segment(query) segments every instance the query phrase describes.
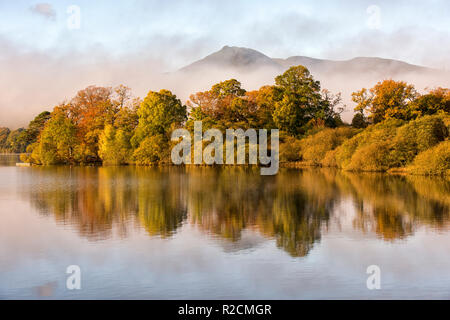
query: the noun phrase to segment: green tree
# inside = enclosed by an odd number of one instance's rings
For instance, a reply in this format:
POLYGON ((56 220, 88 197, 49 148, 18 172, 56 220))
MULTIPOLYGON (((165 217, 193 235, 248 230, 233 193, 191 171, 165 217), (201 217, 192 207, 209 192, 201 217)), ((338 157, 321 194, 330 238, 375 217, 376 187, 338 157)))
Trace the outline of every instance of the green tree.
POLYGON ((241 97, 245 95, 246 91, 245 89, 241 88, 241 83, 235 79, 231 79, 231 80, 224 81, 214 85, 211 90, 215 97, 219 98, 220 99, 231 96, 236 97, 241 97))
POLYGON ((40 136, 38 143, 34 145, 31 158, 34 161, 44 165, 63 164, 75 163, 75 150, 77 146, 76 127, 72 121, 67 115, 64 107, 56 107, 52 113, 50 120, 46 124, 40 136))
POLYGON ((162 135, 169 139, 169 134, 172 128, 180 126, 187 119, 186 108, 176 96, 167 90, 162 90, 158 92, 150 91, 140 106, 137 112, 139 118, 139 122, 134 135, 131 141, 134 148, 137 148, 142 141, 149 136, 162 135))
POLYGON ((169 161, 170 157, 169 143, 167 138, 161 134, 152 136, 146 137, 140 144, 138 148, 134 151, 133 158, 137 165, 151 165, 169 161))
POLYGON ((0 152, 6 151, 7 147, 6 142, 8 137, 10 133, 11 132, 9 128, 0 128, 0 152))
POLYGON ((276 103, 273 118, 279 129, 286 131, 289 135, 298 136, 303 134, 308 130, 307 126, 312 120, 314 124, 322 125, 329 123, 333 123, 336 116, 334 109, 339 100, 334 100, 334 97, 330 95, 328 91, 321 92, 320 82, 315 80, 306 67, 302 66, 296 66, 290 68, 283 74, 275 78, 276 86, 282 90, 282 99, 276 103))
POLYGON ((15 153, 21 153, 25 152, 27 146, 26 142, 23 137, 25 130, 24 128, 20 128, 10 132, 5 142, 5 146, 8 152, 15 153))
POLYGON ((111 165, 117 165, 126 164, 131 158, 132 150, 130 142, 130 138, 131 134, 123 129, 117 129, 111 125, 107 125, 104 130, 100 137, 99 144, 99 154, 104 164, 111 165))
POLYGON ((357 128, 357 129, 366 128, 368 125, 366 118, 362 112, 356 112, 354 116, 351 123, 352 127, 357 128))
POLYGON ((51 113, 47 111, 44 111, 37 116, 29 123, 28 128, 24 130, 21 134, 20 139, 22 144, 26 146, 27 146, 36 142, 47 121, 51 118, 51 113))

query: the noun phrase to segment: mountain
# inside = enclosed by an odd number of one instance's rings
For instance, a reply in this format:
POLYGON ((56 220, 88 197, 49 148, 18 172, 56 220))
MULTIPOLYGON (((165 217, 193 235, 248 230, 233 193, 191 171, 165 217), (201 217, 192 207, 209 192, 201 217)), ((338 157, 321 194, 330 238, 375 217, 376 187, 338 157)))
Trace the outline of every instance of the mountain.
POLYGON ((373 57, 358 57, 348 60, 339 61, 313 58, 304 56, 295 56, 284 59, 270 57, 258 51, 247 48, 225 46, 220 50, 205 57, 169 75, 167 79, 167 87, 177 88, 177 93, 183 100, 188 99, 190 94, 200 91, 208 90, 214 83, 233 78, 238 79, 246 90, 254 90, 264 85, 270 85, 274 83, 274 78, 292 66, 302 65, 308 68, 315 79, 320 80, 322 87, 327 89, 334 93, 341 92, 343 103, 347 106, 342 118, 348 121, 352 118, 354 104, 351 100, 352 92, 365 88, 373 87, 377 82, 387 79, 401 80, 414 84, 419 91, 438 86, 450 87, 450 73, 396 60, 373 57))
POLYGON ((295 56, 284 59, 276 58, 271 58, 264 54, 253 49, 238 47, 225 46, 220 50, 179 70, 181 72, 198 72, 207 69, 222 69, 240 71, 254 71, 260 69, 275 69, 282 72, 292 66, 302 65, 308 68, 312 73, 317 72, 321 73, 326 72, 356 73, 365 72, 380 74, 384 74, 389 77, 400 73, 423 72, 436 72, 437 70, 411 64, 396 60, 388 59, 365 57, 359 57, 348 60, 340 61, 319 59, 303 56, 295 56))
POLYGON ((255 50, 246 48, 234 47, 225 46, 219 51, 209 55, 206 57, 183 68, 179 71, 186 72, 190 72, 197 71, 204 68, 234 68, 240 70, 254 70, 260 68, 272 67, 273 68, 280 68, 280 65, 273 59, 255 50))

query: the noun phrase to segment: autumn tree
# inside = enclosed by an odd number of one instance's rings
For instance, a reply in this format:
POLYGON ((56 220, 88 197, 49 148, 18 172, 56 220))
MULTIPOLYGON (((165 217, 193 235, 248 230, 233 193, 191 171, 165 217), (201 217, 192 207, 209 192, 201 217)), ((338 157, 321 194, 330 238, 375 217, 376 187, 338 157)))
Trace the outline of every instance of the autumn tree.
POLYGON ((446 88, 440 88, 440 87, 430 91, 426 94, 419 96, 416 100, 412 102, 410 107, 412 116, 415 118, 416 117, 435 114, 439 112, 443 112, 450 113, 450 89, 446 88))
POLYGON ((112 96, 112 100, 114 115, 111 122, 106 122, 105 126, 99 138, 99 150, 98 152, 103 164, 114 165, 126 164, 131 160, 132 152, 131 139, 138 124, 138 119, 137 110, 140 103, 141 102, 139 98, 133 98, 130 89, 125 86, 121 85, 114 89, 112 96))
POLYGON ((137 117, 136 110, 139 99, 133 99, 130 89, 125 86, 121 85, 115 88, 91 86, 79 91, 75 97, 69 103, 67 109, 67 114, 77 128, 77 136, 80 144, 77 149, 78 154, 77 157, 82 162, 87 163, 100 161, 99 150, 99 143, 100 137, 103 133, 105 126, 110 125, 129 133, 128 139, 130 139, 137 124, 137 117))
POLYGON ((241 87, 241 83, 235 79, 230 79, 214 85, 209 91, 203 92, 199 92, 190 96, 190 99, 187 104, 190 109, 189 120, 187 124, 188 128, 192 129, 192 125, 193 121, 203 121, 203 127, 205 130, 212 127, 224 130, 227 128, 236 128, 234 127, 248 128, 254 117, 254 112, 257 106, 246 98, 246 90, 241 87))
POLYGON ((112 124, 116 110, 116 106, 112 103, 112 88, 99 87, 95 86, 90 86, 83 90, 80 90, 77 94, 71 101, 67 109, 67 113, 77 128, 77 135, 80 142, 79 149, 81 162, 95 162, 100 160, 98 156, 98 144, 99 138, 104 128, 105 124, 112 124))
POLYGON ((279 87, 275 86, 263 86, 258 90, 247 92, 246 96, 250 103, 257 106, 256 107, 254 128, 274 129, 277 128, 273 117, 276 103, 282 99, 283 91, 279 87))
POLYGON ((361 90, 352 94, 352 100, 358 105, 354 108, 356 112, 369 112, 368 119, 373 123, 377 123, 390 118, 405 120, 411 119, 412 115, 411 104, 418 96, 414 86, 402 81, 385 80, 376 84, 370 91, 364 88, 361 90))

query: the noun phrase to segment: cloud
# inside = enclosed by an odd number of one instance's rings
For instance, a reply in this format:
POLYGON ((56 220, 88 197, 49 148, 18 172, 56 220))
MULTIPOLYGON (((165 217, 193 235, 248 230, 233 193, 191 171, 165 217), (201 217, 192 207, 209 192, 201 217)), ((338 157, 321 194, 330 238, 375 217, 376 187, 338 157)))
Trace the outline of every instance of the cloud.
MULTIPOLYGON (((117 5, 109 6, 107 2, 91 2, 80 0, 80 5, 83 9, 83 28, 75 31, 68 30, 64 19, 56 19, 56 9, 49 3, 38 3, 29 8, 33 13, 53 21, 49 23, 37 23, 20 8, 6 15, 8 20, 2 22, 18 32, 0 34, 0 124, 14 127, 26 125, 35 114, 75 95, 76 91, 92 84, 106 86, 124 84, 132 88, 136 95, 145 96, 149 90, 170 89, 184 100, 191 93, 206 89, 216 80, 237 77, 248 91, 273 82, 274 72, 265 70, 257 74, 235 74, 222 70, 218 73, 210 71, 190 79, 169 77, 165 72, 174 71, 215 51, 226 45, 252 48, 272 57, 281 58, 302 55, 326 59, 349 59, 359 56, 374 56, 402 60, 410 63, 450 70, 450 34, 445 14, 450 8, 446 1, 436 1, 433 5, 420 3, 378 1, 382 16, 380 29, 367 28, 368 17, 367 8, 372 4, 371 0, 358 1, 350 0, 337 4, 333 1, 321 1, 320 6, 308 2, 288 1, 276 5, 259 1, 230 1, 225 3, 214 0, 184 1, 136 1, 131 5, 125 1, 117 1, 117 5)), ((352 90, 373 85, 373 79, 360 73, 352 82, 348 78, 325 74, 313 74, 330 90, 341 91, 348 101, 352 90)), ((448 86, 450 79, 431 79, 427 77, 411 75, 404 80, 412 81, 419 87, 438 84, 448 86)))
POLYGON ((48 3, 38 3, 33 6, 30 9, 32 12, 38 15, 40 15, 46 18, 46 19, 53 20, 56 18, 56 13, 52 5, 48 3))
POLYGON ((439 69, 450 70, 450 32, 437 30, 432 28, 420 27, 410 27, 406 28, 400 28, 391 32, 386 32, 378 30, 368 30, 337 41, 330 41, 323 51, 325 56, 334 57, 340 59, 349 59, 358 56, 375 56, 394 59, 401 60, 411 63, 439 69))

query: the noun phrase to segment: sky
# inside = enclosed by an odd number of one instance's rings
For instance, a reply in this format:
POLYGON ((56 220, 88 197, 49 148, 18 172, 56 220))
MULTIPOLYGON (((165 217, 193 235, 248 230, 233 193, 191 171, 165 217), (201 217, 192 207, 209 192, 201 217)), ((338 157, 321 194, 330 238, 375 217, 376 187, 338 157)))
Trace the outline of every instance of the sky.
POLYGON ((143 72, 154 73, 174 71, 227 45, 253 48, 271 57, 284 58, 295 55, 341 60, 361 56, 373 56, 402 60, 410 63, 450 70, 450 1, 444 0, 417 1, 329 0, 231 0, 227 1, 205 0, 151 1, 125 0, 102 0, 16 1, 0 0, 0 126, 12 123, 3 119, 13 107, 20 111, 37 110, 37 104, 55 104, 76 91, 92 78, 100 85, 111 80, 111 76, 128 78, 142 76, 143 72), (59 83, 50 80, 57 78, 59 83))

